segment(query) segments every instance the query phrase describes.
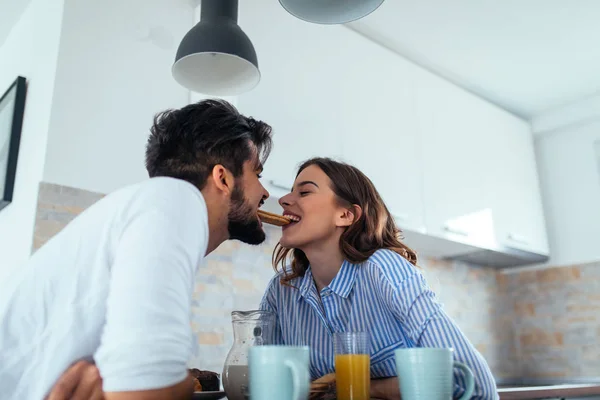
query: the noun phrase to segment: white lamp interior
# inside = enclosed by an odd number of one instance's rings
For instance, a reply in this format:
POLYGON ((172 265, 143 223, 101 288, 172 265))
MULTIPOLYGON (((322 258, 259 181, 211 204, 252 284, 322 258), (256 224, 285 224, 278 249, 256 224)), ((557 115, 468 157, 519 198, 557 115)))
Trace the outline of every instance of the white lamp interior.
POLYGON ((172 73, 176 81, 183 86, 197 92, 218 96, 237 95, 248 91, 254 88, 260 80, 260 72, 252 63, 240 57, 230 54, 229 53, 197 53, 182 58, 173 65, 172 73))
POLYGON ((291 14, 301 19, 312 22, 324 24, 336 24, 350 22, 361 18, 371 13, 382 4, 384 0, 279 0, 283 7, 291 14))

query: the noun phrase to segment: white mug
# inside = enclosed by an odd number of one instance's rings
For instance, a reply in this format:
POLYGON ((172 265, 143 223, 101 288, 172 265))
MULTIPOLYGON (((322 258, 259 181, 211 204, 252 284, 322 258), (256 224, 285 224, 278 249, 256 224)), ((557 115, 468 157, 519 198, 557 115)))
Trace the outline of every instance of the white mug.
POLYGON ((306 400, 309 394, 310 384, 309 363, 310 355, 308 346, 297 347, 293 346, 255 346, 250 349, 249 358, 249 370, 250 400, 306 400))

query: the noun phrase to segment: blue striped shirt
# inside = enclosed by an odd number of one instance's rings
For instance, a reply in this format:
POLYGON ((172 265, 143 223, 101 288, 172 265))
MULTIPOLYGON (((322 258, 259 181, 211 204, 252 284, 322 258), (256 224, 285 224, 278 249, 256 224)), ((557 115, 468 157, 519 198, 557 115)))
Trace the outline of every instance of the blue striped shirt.
MULTIPOLYGON (((393 351, 399 348, 420 347, 434 347, 453 348, 455 360, 465 363, 473 372, 475 379, 475 390, 472 399, 498 399, 495 382, 487 363, 456 325, 446 314, 437 298, 418 269, 397 253, 389 250, 378 250, 366 262, 355 264, 345 261, 336 277, 318 293, 309 267, 303 277, 296 278, 291 283, 294 288, 280 284, 281 273, 270 282, 261 304, 261 309, 274 311, 277 315, 277 323, 274 340, 276 344, 297 345, 309 345, 311 349, 311 361, 310 372, 313 380, 334 371, 334 352, 332 336, 333 332, 354 331, 366 331, 370 333, 371 349, 371 378, 379 378, 397 376, 393 351)), ((463 373, 455 369, 455 398, 464 392, 465 380, 463 373)))

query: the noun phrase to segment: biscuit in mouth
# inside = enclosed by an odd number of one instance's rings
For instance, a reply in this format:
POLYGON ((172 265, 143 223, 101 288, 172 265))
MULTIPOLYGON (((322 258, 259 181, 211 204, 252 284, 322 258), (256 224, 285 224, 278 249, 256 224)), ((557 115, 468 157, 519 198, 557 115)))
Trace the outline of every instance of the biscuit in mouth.
POLYGON ((267 212, 262 210, 258 210, 258 216, 262 222, 277 226, 283 226, 287 225, 291 223, 291 219, 285 216, 267 212))

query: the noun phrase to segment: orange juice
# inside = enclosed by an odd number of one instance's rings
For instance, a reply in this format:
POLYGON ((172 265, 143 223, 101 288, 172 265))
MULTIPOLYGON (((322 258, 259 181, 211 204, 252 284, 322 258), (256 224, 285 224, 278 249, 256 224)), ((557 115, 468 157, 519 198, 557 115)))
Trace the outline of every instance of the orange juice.
POLYGON ((335 358, 337 397, 338 400, 370 400, 370 356, 367 354, 337 354, 335 358))

